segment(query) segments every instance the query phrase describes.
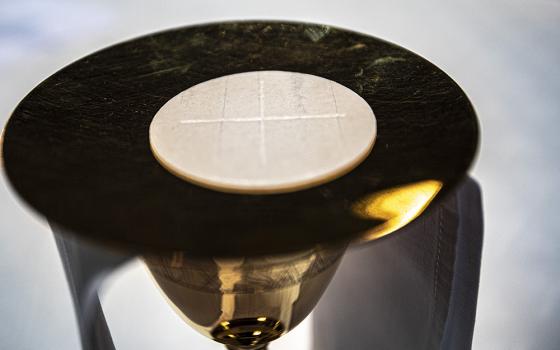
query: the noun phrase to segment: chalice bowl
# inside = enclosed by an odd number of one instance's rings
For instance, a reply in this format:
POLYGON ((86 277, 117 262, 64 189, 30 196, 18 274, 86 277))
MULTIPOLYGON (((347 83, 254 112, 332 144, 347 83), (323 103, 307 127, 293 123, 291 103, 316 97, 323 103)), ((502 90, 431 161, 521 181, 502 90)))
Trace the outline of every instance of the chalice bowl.
POLYGON ((298 325, 312 311, 334 274, 346 247, 342 245, 318 247, 295 253, 257 257, 210 259, 190 258, 182 252, 177 252, 167 256, 155 255, 145 256, 144 260, 158 286, 178 314, 193 328, 204 335, 224 345, 231 350, 261 350, 267 348, 267 344, 283 335, 298 325))

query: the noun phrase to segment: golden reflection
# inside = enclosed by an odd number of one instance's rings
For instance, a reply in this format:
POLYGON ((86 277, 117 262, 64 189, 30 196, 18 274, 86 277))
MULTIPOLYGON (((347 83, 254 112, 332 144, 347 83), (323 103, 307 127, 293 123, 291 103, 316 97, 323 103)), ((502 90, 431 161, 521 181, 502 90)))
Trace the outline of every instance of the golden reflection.
POLYGON ((372 219, 382 220, 385 222, 366 232, 359 241, 369 241, 377 239, 393 232, 403 227, 421 214, 428 206, 435 197, 442 187, 442 182, 434 180, 426 180, 397 187, 372 194, 361 200, 353 207, 353 211, 361 217, 372 219))
POLYGON ((292 329, 310 313, 334 274, 346 247, 344 244, 335 246, 319 246, 303 251, 281 255, 237 258, 191 258, 179 252, 164 256, 152 255, 144 256, 144 261, 156 283, 172 307, 188 324, 201 333, 225 345, 230 349, 261 350, 269 343, 292 329))

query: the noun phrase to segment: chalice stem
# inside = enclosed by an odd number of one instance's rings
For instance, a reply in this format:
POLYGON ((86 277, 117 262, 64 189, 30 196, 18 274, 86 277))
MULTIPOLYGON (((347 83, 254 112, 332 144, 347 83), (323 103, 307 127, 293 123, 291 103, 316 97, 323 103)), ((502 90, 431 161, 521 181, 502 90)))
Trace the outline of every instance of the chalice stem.
POLYGON ((268 344, 266 344, 258 347, 250 348, 243 348, 231 346, 227 346, 226 344, 226 348, 229 350, 267 350, 268 348, 268 344))

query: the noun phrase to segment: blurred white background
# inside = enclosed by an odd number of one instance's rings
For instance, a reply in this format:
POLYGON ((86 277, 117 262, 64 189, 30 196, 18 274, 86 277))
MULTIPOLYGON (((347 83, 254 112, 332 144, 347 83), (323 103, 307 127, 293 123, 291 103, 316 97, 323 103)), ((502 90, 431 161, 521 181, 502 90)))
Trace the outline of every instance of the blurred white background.
MULTIPOLYGON (((4 124, 14 107, 34 86, 65 65, 91 52, 122 40, 166 28, 216 20, 261 18, 301 20, 335 25, 374 35, 399 44, 423 56, 444 70, 461 85, 473 102, 482 124, 482 146, 472 172, 481 184, 484 196, 485 234, 480 291, 473 349, 560 349, 560 207, 558 203, 560 150, 560 0, 478 0, 448 2, 431 0, 417 1, 325 1, 206 1, 60 0, 12 1, 0 0, 0 118, 4 124)), ((0 205, 0 349, 79 349, 71 301, 54 241, 45 224, 31 214, 19 203, 2 179, 0 205)), ((112 276, 104 288, 102 301, 118 350, 171 349, 222 349, 185 326, 159 296, 140 263, 134 263, 112 276)), ((308 348, 310 328, 307 322, 272 346, 271 350, 308 348)))

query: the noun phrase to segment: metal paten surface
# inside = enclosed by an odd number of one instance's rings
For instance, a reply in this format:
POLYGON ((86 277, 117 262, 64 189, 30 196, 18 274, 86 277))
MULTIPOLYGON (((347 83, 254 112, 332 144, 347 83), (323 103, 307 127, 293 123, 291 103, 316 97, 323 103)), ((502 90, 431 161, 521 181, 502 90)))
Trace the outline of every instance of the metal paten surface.
POLYGON ((279 22, 228 22, 180 28, 135 39, 92 54, 59 71, 34 89, 16 108, 6 127, 3 154, 7 176, 16 192, 32 207, 52 222, 85 238, 126 248, 145 251, 181 250, 193 255, 254 255, 282 253, 309 248, 319 243, 355 240, 387 219, 356 214, 354 206, 378 193, 421 181, 436 181, 442 184, 438 196, 445 192, 464 176, 475 155, 478 139, 478 125, 472 106, 463 92, 444 72, 422 58, 398 46, 366 35, 321 25, 279 22), (186 89, 209 80, 232 74, 263 70, 299 72, 329 79, 353 91, 373 108, 377 122, 377 140, 373 151, 351 172, 332 181, 299 191, 277 194, 231 194, 208 189, 179 179, 161 166, 152 153, 149 141, 149 126, 155 114, 170 99, 186 89))

